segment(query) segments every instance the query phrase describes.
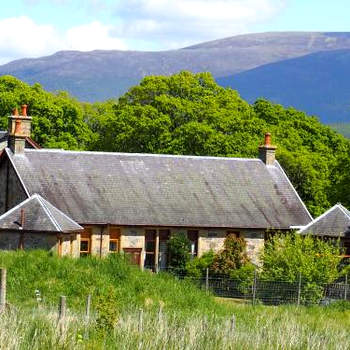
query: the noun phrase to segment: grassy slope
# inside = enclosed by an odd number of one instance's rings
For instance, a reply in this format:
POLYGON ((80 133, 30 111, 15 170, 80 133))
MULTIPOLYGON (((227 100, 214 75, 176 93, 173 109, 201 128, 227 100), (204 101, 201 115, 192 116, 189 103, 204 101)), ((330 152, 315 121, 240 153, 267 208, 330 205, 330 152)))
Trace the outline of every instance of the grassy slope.
POLYGON ((188 283, 177 281, 166 275, 154 275, 129 266, 118 256, 103 260, 95 259, 60 259, 45 252, 0 252, 0 266, 8 267, 8 298, 10 303, 9 312, 0 316, 1 348, 12 349, 151 349, 267 349, 272 348, 295 349, 345 349, 349 346, 350 320, 350 310, 333 307, 315 307, 309 308, 292 306, 276 307, 241 305, 233 304, 227 299, 222 299, 218 302, 188 283), (115 298, 108 308, 117 307, 118 323, 114 331, 102 332, 95 327, 95 315, 87 325, 81 315, 86 295, 93 292, 93 306, 99 295, 110 295, 112 290, 115 298), (62 335, 57 327, 57 300, 60 295, 66 295, 70 312, 62 335), (34 289, 40 290, 46 303, 39 308, 31 308, 35 304, 34 289), (144 310, 141 326, 139 308, 144 310), (234 329, 232 329, 231 315, 235 316, 234 329), (158 314, 161 304, 163 312, 158 314))
POLYGON ((65 295, 69 306, 75 309, 83 308, 88 293, 94 296, 114 294, 120 310, 129 306, 140 307, 146 304, 153 305, 158 308, 160 304, 169 310, 197 310, 203 313, 221 312, 225 307, 218 308, 212 297, 207 297, 205 293, 199 290, 189 283, 179 282, 170 276, 165 274, 155 275, 147 272, 143 272, 136 268, 128 265, 120 255, 111 256, 107 259, 89 258, 80 259, 62 258, 55 257, 44 251, 34 251, 30 252, 0 252, 0 266, 8 267, 8 296, 9 302, 18 305, 31 305, 35 303, 34 292, 39 290, 45 302, 51 305, 56 304, 60 295, 65 295))

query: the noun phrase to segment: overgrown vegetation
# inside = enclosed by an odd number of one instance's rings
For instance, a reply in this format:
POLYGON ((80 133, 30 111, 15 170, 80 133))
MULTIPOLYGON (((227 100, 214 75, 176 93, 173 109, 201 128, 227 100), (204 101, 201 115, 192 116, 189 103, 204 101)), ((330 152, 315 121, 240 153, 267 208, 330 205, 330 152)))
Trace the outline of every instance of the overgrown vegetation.
POLYGON ((345 349, 349 346, 350 318, 349 304, 344 302, 325 307, 300 307, 288 306, 272 307, 235 304, 227 300, 215 300, 186 281, 179 281, 167 274, 157 275, 141 271, 127 264, 121 256, 115 255, 105 259, 86 258, 82 259, 59 258, 42 251, 30 252, 0 252, 0 265, 8 267, 8 292, 9 304, 5 313, 0 314, 1 348, 12 349, 162 349, 265 349, 270 348, 297 349, 345 349), (60 295, 67 295, 68 312, 60 327, 57 326, 57 303, 60 295), (84 315, 85 299, 88 293, 92 293, 92 311, 88 321, 84 315), (40 290, 43 299, 38 305, 34 292, 36 288, 40 290))
POLYGON ((192 74, 186 71, 169 77, 157 76, 146 77, 136 86, 118 100, 92 104, 80 103, 66 94, 61 92, 55 95, 44 91, 38 84, 30 86, 12 77, 6 76, 0 78, 0 117, 2 128, 6 128, 7 118, 13 107, 26 102, 29 106, 29 112, 33 117, 33 138, 44 147, 59 147, 69 149, 184 154, 241 157, 256 157, 258 146, 262 141, 263 135, 267 130, 272 133, 274 143, 278 145, 277 158, 288 174, 292 182, 313 215, 317 216, 337 202, 341 202, 346 206, 350 206, 350 188, 348 184, 350 180, 350 141, 340 135, 329 127, 323 125, 314 117, 310 117, 301 111, 276 105, 265 100, 258 100, 251 106, 241 98, 236 91, 219 87, 209 73, 192 74))

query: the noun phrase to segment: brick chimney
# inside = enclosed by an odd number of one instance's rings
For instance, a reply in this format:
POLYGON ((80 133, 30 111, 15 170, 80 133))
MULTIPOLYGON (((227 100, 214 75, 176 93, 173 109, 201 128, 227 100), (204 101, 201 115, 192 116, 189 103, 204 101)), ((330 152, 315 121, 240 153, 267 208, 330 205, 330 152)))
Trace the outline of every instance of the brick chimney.
POLYGON ((8 119, 8 134, 9 132, 8 141, 8 146, 14 154, 23 154, 27 137, 30 137, 31 133, 31 122, 32 118, 27 115, 27 105, 21 105, 21 115, 19 115, 17 108, 14 109, 12 115, 8 119))
POLYGON ((276 146, 272 145, 271 144, 271 134, 266 132, 265 136, 265 140, 263 145, 259 146, 259 158, 267 165, 274 165, 275 160, 276 146))

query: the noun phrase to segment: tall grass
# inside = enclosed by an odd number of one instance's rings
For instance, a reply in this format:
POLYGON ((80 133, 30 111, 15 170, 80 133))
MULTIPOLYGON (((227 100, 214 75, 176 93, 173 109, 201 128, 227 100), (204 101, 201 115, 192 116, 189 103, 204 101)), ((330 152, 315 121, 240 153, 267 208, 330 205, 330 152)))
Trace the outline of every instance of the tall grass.
POLYGON ((270 307, 242 305, 235 307, 236 315, 234 325, 231 318, 214 315, 206 316, 195 314, 185 316, 177 312, 159 313, 145 309, 140 318, 140 311, 136 310, 124 311, 120 316, 115 328, 105 332, 96 327, 94 317, 86 324, 84 317, 74 313, 67 316, 63 328, 57 326, 57 313, 49 309, 19 310, 10 310, 0 316, 0 327, 1 331, 0 348, 5 349, 144 349, 327 349, 349 349, 350 345, 349 313, 340 313, 335 310, 319 309, 309 309, 302 307, 270 307))
POLYGON ((154 275, 129 266, 120 256, 113 256, 107 259, 62 259, 52 256, 46 252, 35 251, 31 252, 0 252, 0 265, 8 268, 8 296, 9 304, 5 312, 0 315, 0 349, 185 349, 350 349, 350 306, 344 302, 343 307, 302 307, 290 306, 270 307, 259 305, 255 306, 234 304, 225 299, 221 302, 197 288, 189 282, 176 280, 167 274, 154 275), (57 304, 60 295, 67 296, 68 312, 62 327, 58 325, 57 304), (92 314, 88 321, 83 314, 87 294, 92 294, 92 314), (101 309, 108 318, 116 314, 112 328, 100 326, 101 309), (39 290, 43 301, 36 302, 34 290, 39 290))

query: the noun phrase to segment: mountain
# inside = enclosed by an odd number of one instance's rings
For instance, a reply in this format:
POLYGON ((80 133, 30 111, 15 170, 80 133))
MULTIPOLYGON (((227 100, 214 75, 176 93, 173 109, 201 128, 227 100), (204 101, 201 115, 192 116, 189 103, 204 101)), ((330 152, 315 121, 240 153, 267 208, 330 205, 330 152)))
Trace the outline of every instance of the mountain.
POLYGON ((223 78, 216 79, 220 85, 229 86, 239 91, 242 97, 251 103, 261 96, 284 106, 292 106, 317 116, 325 123, 345 122, 350 120, 350 48, 345 50, 325 51, 315 53, 301 57, 264 65, 257 68, 223 78))
POLYGON ((143 76, 154 74, 168 75, 183 70, 189 70, 193 72, 209 71, 217 78, 226 77, 267 64, 307 55, 311 53, 327 50, 350 49, 350 33, 287 32, 267 33, 241 35, 200 44, 177 50, 157 52, 125 51, 93 51, 89 52, 69 51, 62 51, 50 56, 33 59, 22 59, 0 66, 0 75, 10 74, 28 83, 40 82, 45 89, 52 91, 59 90, 66 90, 81 100, 90 101, 102 100, 120 95, 126 91, 129 87, 138 83, 143 76))

